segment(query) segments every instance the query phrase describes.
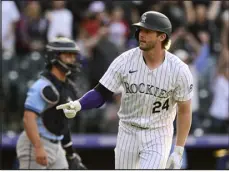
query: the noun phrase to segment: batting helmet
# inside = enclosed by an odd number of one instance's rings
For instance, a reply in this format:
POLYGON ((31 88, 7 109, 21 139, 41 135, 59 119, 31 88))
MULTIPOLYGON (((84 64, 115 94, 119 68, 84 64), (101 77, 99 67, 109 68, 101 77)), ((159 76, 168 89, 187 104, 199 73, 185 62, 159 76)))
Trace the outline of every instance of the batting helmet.
POLYGON ((149 12, 145 12, 141 17, 141 21, 137 23, 133 24, 133 26, 137 27, 137 29, 135 35, 135 36, 138 41, 139 27, 142 27, 150 30, 157 31, 165 33, 168 37, 168 39, 171 35, 172 30, 172 26, 170 20, 163 14, 159 12, 153 11, 147 11, 149 12))
POLYGON ((54 40, 49 42, 46 46, 46 52, 45 56, 46 64, 46 68, 49 68, 53 65, 57 66, 58 68, 64 72, 70 74, 71 72, 75 73, 74 72, 80 71, 80 63, 76 61, 74 64, 65 64, 60 58, 60 53, 75 53, 77 57, 80 51, 79 48, 74 41, 64 37, 60 37, 55 39, 54 40))

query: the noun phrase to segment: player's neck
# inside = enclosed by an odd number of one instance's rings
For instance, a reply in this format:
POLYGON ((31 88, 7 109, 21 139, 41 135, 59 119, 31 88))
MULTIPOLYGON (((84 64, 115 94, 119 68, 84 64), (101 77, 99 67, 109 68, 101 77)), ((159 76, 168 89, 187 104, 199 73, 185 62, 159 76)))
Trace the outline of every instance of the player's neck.
POLYGON ((149 51, 143 51, 143 56, 146 64, 150 69, 154 69, 161 65, 163 62, 165 58, 165 50, 163 49, 155 48, 149 51))
POLYGON ((51 71, 52 74, 56 76, 57 79, 64 82, 66 79, 66 74, 62 72, 58 69, 55 67, 53 67, 51 71))

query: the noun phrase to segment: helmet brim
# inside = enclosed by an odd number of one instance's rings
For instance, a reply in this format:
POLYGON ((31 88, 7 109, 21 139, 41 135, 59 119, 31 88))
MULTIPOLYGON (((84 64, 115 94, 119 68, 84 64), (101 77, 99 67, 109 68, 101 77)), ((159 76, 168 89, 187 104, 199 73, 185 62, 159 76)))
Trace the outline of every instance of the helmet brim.
POLYGON ((146 29, 152 30, 152 26, 150 26, 144 23, 140 22, 134 24, 131 26, 139 27, 137 28, 142 27, 146 29))
POLYGON ((132 24, 132 26, 139 28, 141 27, 149 30, 161 32, 165 33, 169 38, 171 36, 169 35, 165 32, 164 32, 157 28, 149 25, 145 23, 139 22, 137 23, 132 24))
POLYGON ((141 27, 146 29, 154 31, 158 31, 161 32, 161 31, 145 23, 139 22, 132 25, 138 28, 141 27))

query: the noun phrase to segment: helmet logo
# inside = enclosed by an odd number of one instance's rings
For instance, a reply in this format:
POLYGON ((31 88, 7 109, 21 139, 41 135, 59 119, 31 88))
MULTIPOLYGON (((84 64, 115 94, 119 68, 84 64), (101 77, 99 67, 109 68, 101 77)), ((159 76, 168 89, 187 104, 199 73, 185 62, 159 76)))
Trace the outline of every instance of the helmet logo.
POLYGON ((141 18, 141 22, 144 23, 145 23, 146 18, 146 14, 143 14, 141 18))

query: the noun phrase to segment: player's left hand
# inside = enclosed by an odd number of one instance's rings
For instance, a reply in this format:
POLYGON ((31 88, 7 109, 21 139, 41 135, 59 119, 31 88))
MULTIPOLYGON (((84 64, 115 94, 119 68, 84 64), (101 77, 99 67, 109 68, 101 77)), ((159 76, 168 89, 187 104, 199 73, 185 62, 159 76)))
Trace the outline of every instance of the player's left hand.
POLYGON ((166 165, 166 169, 180 169, 182 165, 182 157, 184 149, 184 147, 179 146, 175 146, 174 151, 170 156, 168 160, 166 165))

